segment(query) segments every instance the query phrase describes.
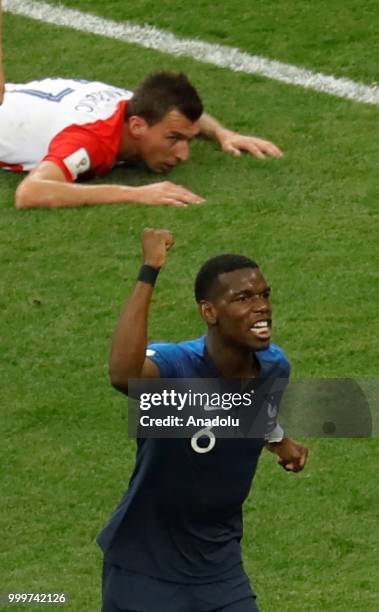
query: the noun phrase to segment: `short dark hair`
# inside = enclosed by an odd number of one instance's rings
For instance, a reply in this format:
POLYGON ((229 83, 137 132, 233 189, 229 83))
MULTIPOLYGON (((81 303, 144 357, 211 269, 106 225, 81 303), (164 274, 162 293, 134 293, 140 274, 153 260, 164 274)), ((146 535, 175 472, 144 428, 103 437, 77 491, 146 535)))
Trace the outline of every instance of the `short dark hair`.
POLYGON ((144 118, 149 125, 153 125, 163 119, 166 114, 172 110, 178 110, 188 119, 193 122, 199 119, 203 111, 203 105, 200 96, 194 87, 183 73, 159 72, 147 76, 137 88, 129 102, 126 108, 126 117, 128 118, 134 115, 144 118))
POLYGON ((253 260, 245 256, 230 254, 224 254, 222 255, 216 256, 208 260, 203 264, 198 273, 195 280, 195 298, 198 303, 209 298, 219 275, 241 269, 246 268, 259 268, 258 264, 253 260))

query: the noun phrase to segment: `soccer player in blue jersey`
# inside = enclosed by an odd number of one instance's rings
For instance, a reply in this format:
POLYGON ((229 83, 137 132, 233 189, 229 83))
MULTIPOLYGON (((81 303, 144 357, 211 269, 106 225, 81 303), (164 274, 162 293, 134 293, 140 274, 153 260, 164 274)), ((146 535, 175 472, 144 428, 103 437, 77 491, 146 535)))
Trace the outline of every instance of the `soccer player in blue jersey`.
MULTIPOLYGON (((158 439, 150 438, 138 439, 136 465, 126 493, 98 540, 104 552, 103 591, 103 612, 257 612, 256 598, 243 568, 240 544, 242 533, 242 505, 249 492, 261 451, 265 447, 278 455, 278 461, 286 470, 296 472, 304 468, 308 449, 285 436, 279 424, 275 424, 267 438, 209 438, 204 447, 190 438, 158 439)), ((288 379, 290 367, 287 358, 278 346, 270 344, 272 311, 269 288, 257 264, 249 258, 233 255, 221 255, 206 262, 199 271, 195 284, 195 294, 201 315, 207 327, 207 336, 189 341, 148 345, 148 315, 156 278, 174 241, 171 233, 165 230, 146 229, 143 238, 144 262, 134 289, 116 326, 110 361, 111 383, 122 392, 128 394, 128 380, 132 378, 205 378, 263 380, 288 379)))

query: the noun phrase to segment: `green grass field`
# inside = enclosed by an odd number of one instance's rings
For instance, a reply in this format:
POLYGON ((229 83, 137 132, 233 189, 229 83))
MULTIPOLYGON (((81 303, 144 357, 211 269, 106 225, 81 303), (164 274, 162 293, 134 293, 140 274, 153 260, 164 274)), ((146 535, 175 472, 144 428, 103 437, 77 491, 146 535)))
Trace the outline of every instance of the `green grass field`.
MULTIPOLYGON (((126 487, 134 459, 134 441, 127 438, 127 401, 108 385, 107 363, 111 334, 121 306, 132 286, 140 263, 140 236, 144 226, 171 228, 177 241, 158 283, 151 315, 150 339, 181 340, 204 332, 194 305, 192 283, 199 265, 213 254, 232 250, 256 257, 272 286, 275 311, 275 342, 283 346, 292 361, 294 378, 375 378, 378 373, 378 212, 374 181, 378 161, 376 108, 179 58, 5 14, 3 27, 7 79, 14 82, 55 75, 97 79, 132 88, 146 72, 163 68, 186 71, 202 94, 207 110, 235 129, 271 139, 286 151, 282 160, 229 159, 208 142, 195 142, 190 163, 174 170, 171 178, 207 198, 207 205, 182 210, 137 205, 49 211, 15 211, 12 198, 20 176, 0 172, 1 381, 2 460, 0 474, 2 540, 0 548, 0 591, 68 591, 72 612, 93 612, 99 609, 101 556, 94 539, 126 487)), ((379 499, 377 483, 379 445, 377 439, 309 439, 310 457, 307 470, 297 477, 280 470, 270 454, 263 456, 252 493, 245 505, 245 565, 258 593, 262 612, 376 612, 379 608, 379 499)), ((228 44, 271 58, 367 83, 375 80, 374 43, 375 2, 340 1, 304 3, 297 0, 258 2, 224 0, 221 9, 209 0, 110 2, 75 0, 60 3, 118 20, 127 19, 167 28, 179 35, 228 44)), ((106 180, 136 185, 157 180, 139 171, 117 169, 106 180)))

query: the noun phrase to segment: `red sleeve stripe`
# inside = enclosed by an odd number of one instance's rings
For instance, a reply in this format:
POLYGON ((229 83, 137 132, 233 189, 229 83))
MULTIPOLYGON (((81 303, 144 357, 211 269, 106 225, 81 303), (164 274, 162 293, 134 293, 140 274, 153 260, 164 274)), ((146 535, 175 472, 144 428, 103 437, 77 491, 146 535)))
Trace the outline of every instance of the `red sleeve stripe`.
POLYGON ((43 161, 48 161, 52 162, 60 168, 64 174, 65 177, 68 182, 74 182, 74 180, 70 172, 64 163, 63 160, 53 155, 48 155, 44 157, 43 161))
POLYGON ((0 161, 0 167, 13 171, 18 172, 22 172, 23 170, 23 166, 20 164, 12 164, 0 161))

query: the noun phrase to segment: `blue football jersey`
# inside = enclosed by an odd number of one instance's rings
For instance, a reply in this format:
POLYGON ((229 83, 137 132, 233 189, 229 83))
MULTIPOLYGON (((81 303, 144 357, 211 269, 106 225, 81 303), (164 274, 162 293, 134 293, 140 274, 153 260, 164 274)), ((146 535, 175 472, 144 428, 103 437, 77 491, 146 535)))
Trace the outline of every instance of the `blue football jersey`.
MULTIPOLYGON (((105 529, 101 533, 98 540, 108 561, 131 571, 174 582, 192 584, 214 582, 234 577, 243 572, 240 543, 242 535, 242 505, 250 490, 258 462, 265 440, 260 438, 219 438, 209 452, 196 452, 189 438, 162 439, 141 437, 137 442, 136 465, 126 492, 105 529)), ((146 355, 157 364, 162 378, 219 378, 220 374, 207 352, 205 337, 178 343, 156 343, 149 345, 146 355)), ((260 364, 259 380, 289 379, 290 365, 283 351, 273 344, 267 350, 255 352, 260 364)))

